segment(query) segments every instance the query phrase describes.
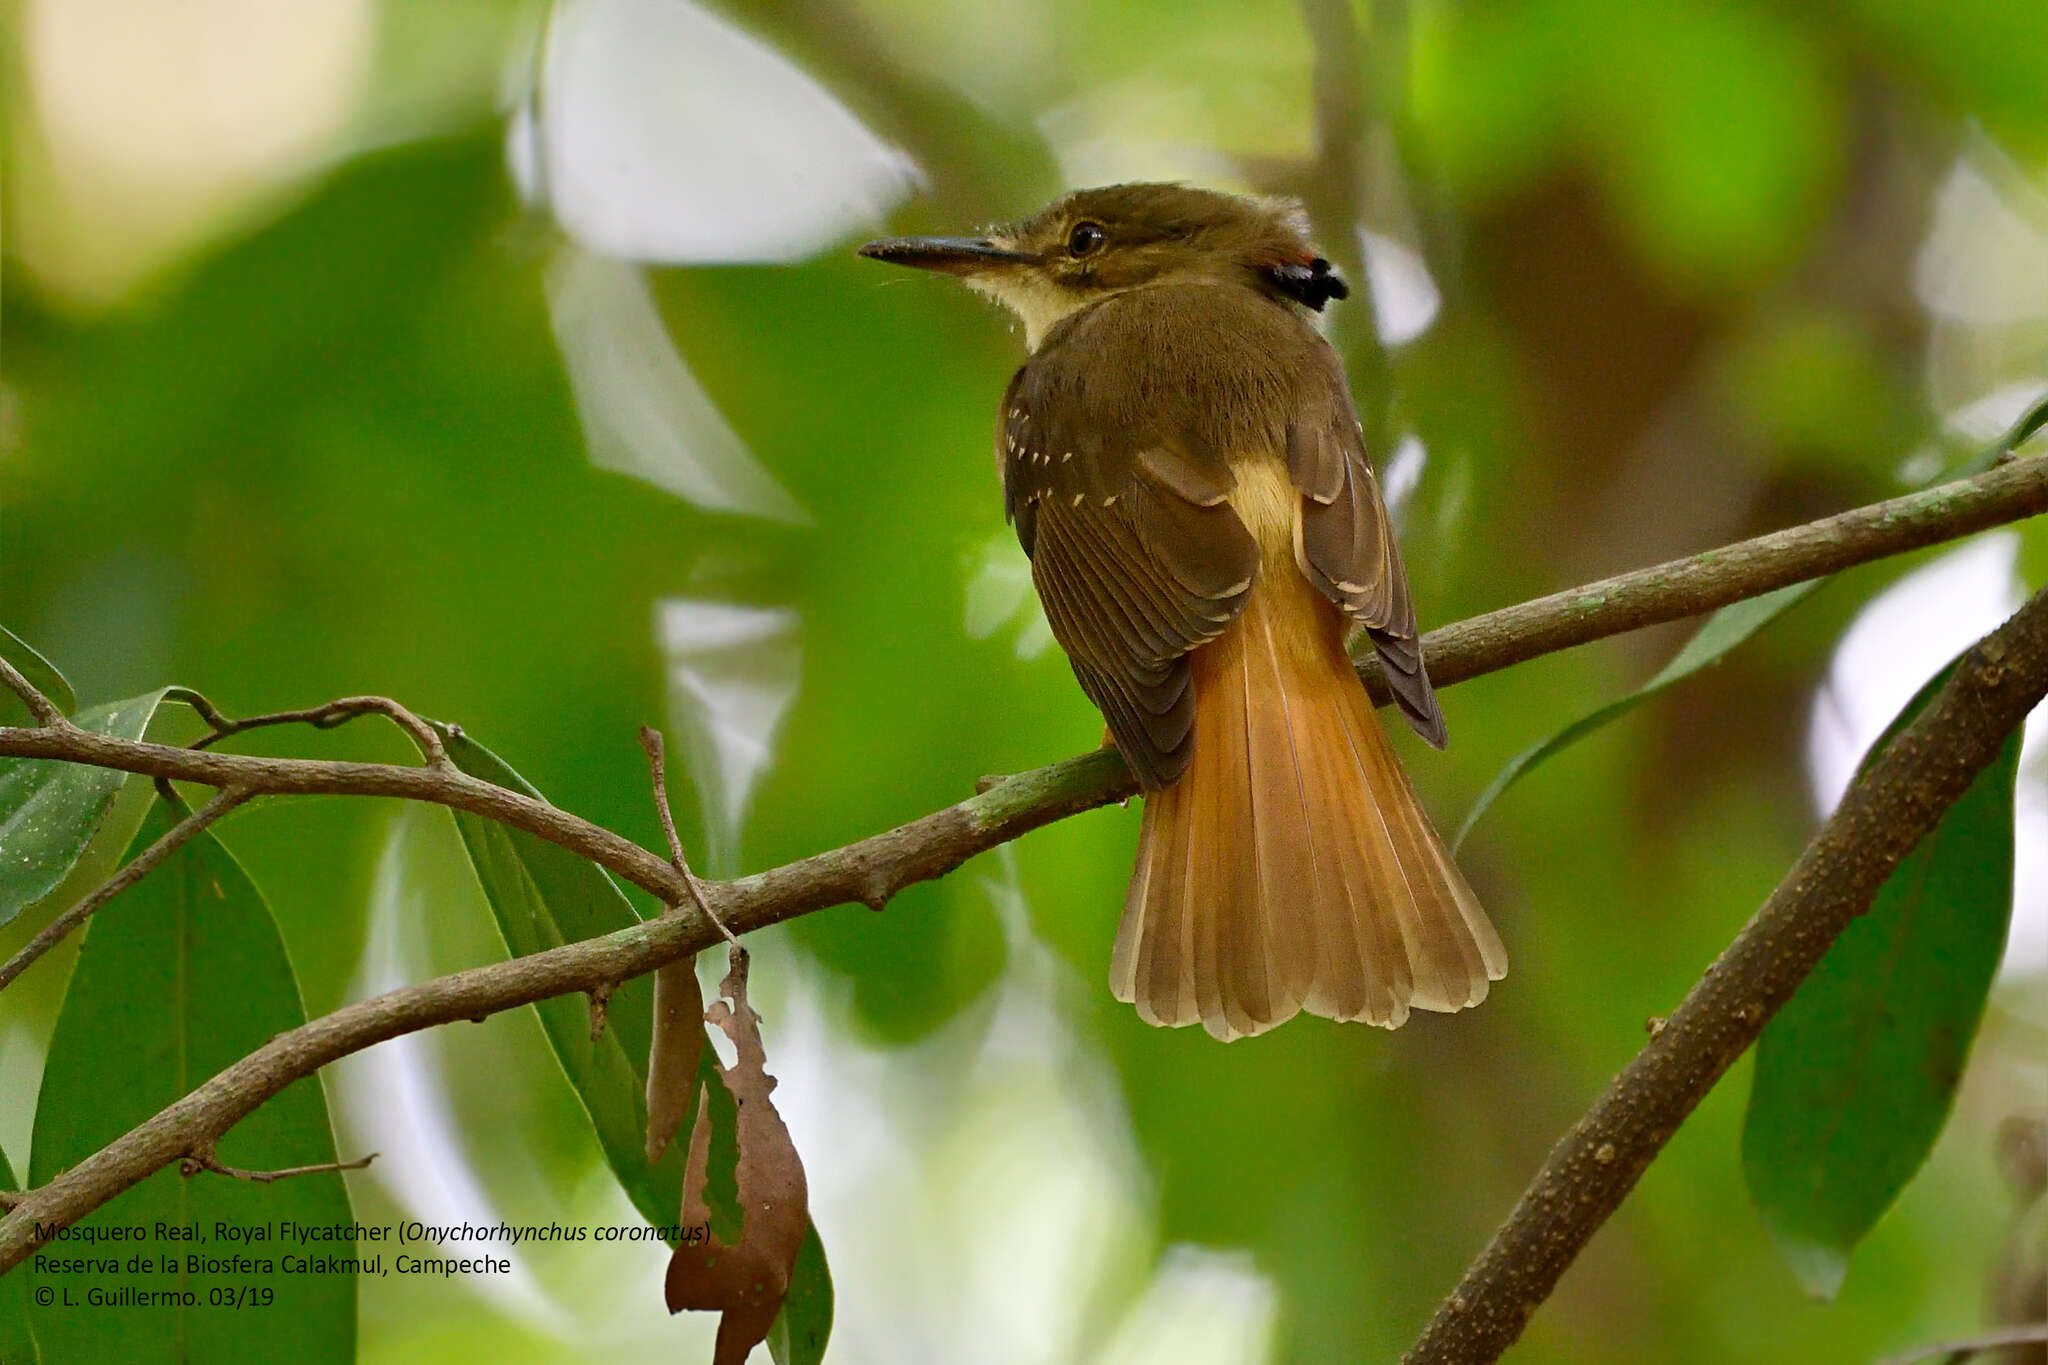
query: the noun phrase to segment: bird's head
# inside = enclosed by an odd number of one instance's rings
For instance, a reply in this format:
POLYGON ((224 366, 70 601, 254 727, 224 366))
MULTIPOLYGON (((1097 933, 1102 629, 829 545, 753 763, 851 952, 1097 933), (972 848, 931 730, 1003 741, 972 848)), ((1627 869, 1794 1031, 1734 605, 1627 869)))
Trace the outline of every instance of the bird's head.
POLYGON ((953 274, 1004 304, 1025 324, 1027 345, 1034 349, 1061 319, 1115 294, 1157 283, 1238 284, 1319 311, 1329 299, 1346 297, 1347 287, 1310 243, 1301 205, 1289 199, 1245 197, 1175 184, 1138 183, 1083 190, 1068 195, 1022 223, 998 228, 978 237, 891 238, 866 243, 858 253, 869 258, 953 274))

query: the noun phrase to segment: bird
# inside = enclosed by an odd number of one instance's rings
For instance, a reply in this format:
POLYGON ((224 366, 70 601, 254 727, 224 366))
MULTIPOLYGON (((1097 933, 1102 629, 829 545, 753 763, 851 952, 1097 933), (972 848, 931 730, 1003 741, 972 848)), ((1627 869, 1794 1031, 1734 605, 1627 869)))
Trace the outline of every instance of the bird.
POLYGON ((1144 795, 1137 854, 1111 961, 1111 992, 1151 1025, 1200 1025, 1224 1042, 1263 1033, 1301 1012, 1396 1029, 1417 1009, 1452 1012, 1478 1004, 1507 969, 1501 940, 1420 803, 1347 652, 1355 629, 1377 650, 1397 710, 1431 746, 1445 746, 1445 720, 1423 661, 1411 590, 1339 357, 1315 326, 1318 313, 1349 289, 1314 245, 1299 202, 1175 184, 1133 183, 1074 191, 1024 221, 964 237, 890 237, 860 246, 861 257, 952 275, 1016 315, 1029 353, 1001 397, 994 448, 1006 505, 1051 630, 1144 795))

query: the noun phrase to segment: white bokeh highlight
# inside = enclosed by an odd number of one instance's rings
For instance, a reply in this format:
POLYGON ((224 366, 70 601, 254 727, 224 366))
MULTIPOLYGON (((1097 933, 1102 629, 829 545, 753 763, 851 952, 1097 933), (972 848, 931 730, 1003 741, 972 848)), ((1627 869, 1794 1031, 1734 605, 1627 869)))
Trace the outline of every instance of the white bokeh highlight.
MULTIPOLYGON (((412 1031, 337 1061, 328 1071, 335 1092, 337 1125, 344 1150, 377 1152, 368 1174, 412 1218, 431 1225, 493 1226, 507 1220, 495 1201, 482 1187, 462 1150, 461 1126, 450 1103, 437 1034, 412 1031)), ((435 910, 434 898, 410 870, 409 861, 420 816, 409 810, 392 821, 375 866, 364 949, 347 996, 363 1000, 433 976, 426 928, 435 910)), ((518 1247, 494 1246, 491 1253, 511 1260, 511 1274, 453 1276, 450 1281, 487 1300, 514 1319, 554 1335, 567 1335, 571 1322, 542 1287, 518 1247)))
POLYGON ((837 1310, 830 1357, 843 1365, 896 1365, 904 1361, 973 1361, 980 1365, 1257 1365, 1269 1358, 1277 1291, 1243 1259, 1171 1249, 1151 1271, 1153 1214, 1147 1180, 1112 1064, 1072 1026, 1071 996, 1091 989, 1035 933, 1018 881, 1016 851, 1006 846, 985 859, 990 874, 975 879, 1003 926, 1008 966, 990 994, 911 1047, 881 1051, 858 1042, 843 1020, 844 1001, 827 1008, 808 972, 769 1022, 776 1101, 807 1164, 814 1218, 832 1258, 837 1310), (1145 1287, 1127 1307, 1121 1289, 1133 1282, 1145 1287))
POLYGON ((1097 1365, 1177 1365, 1198 1360, 1213 1365, 1261 1365, 1268 1360, 1278 1306, 1276 1287, 1255 1269, 1250 1257, 1182 1245, 1169 1250, 1146 1293, 1134 1304, 1107 1349, 1098 1358, 1097 1365))
POLYGON ((33 147, 8 167, 9 250, 73 305, 109 305, 160 268, 194 251, 212 236, 269 206, 349 151, 349 130, 374 79, 378 18, 374 0, 178 0, 27 0, 16 9, 9 60, 32 104, 10 156, 33 147))
POLYGON ((1006 529, 989 538, 969 559, 965 595, 963 628, 969 639, 990 639, 1008 627, 1015 626, 1014 653, 1019 660, 1028 661, 1041 655, 1054 640, 1033 586, 1030 563, 1012 531, 1006 529))
POLYGON ((754 788, 773 760, 775 737, 799 690, 802 668, 801 621, 794 609, 671 597, 655 604, 655 634, 665 661, 670 719, 683 738, 687 770, 697 784, 705 818, 709 873, 728 877, 737 873, 741 831, 754 788))
POLYGON ((1960 157, 1936 194, 1930 233, 1916 260, 1912 279, 1916 296, 1929 313, 1942 320, 1981 326, 2008 324, 2048 315, 2048 197, 1988 145, 1976 142, 1971 153, 1960 157))
POLYGON ((598 466, 633 477, 706 509, 792 523, 807 522, 806 512, 756 458, 689 370, 663 324, 643 270, 632 263, 567 246, 559 252, 546 273, 546 290, 552 329, 570 381, 590 460, 598 466))
POLYGON ((878 138, 817 82, 771 47, 690 0, 557 0, 542 34, 536 87, 520 105, 507 140, 514 175, 529 200, 546 204, 568 235, 593 251, 628 260, 675 263, 780 262, 809 256, 857 231, 872 229, 920 183, 918 171, 907 155, 878 138))
MULTIPOLYGON (((1839 642, 1825 680, 1814 701, 1808 737, 1808 771, 1815 802, 1823 816, 1834 809, 1866 753, 1916 692, 1953 658, 2016 611, 2023 596, 2016 570, 2018 537, 2009 531, 1978 537, 1902 578, 1865 607, 1839 642)), ((2048 783, 2044 783, 2039 717, 2027 724, 2016 802, 2016 854, 2014 912, 2002 974, 2008 978, 2048 970, 2048 783)))
POLYGON ((1422 335, 1433 323, 1441 309, 1441 294, 1420 253, 1394 238, 1359 227, 1358 236, 1372 297, 1376 328, 1384 345, 1400 346, 1422 335))

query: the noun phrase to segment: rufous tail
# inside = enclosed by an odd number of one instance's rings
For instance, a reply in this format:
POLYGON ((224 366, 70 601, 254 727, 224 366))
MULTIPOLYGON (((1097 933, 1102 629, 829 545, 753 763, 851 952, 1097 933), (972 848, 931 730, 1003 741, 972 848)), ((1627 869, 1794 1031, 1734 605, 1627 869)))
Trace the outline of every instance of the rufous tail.
POLYGON ((1342 619, 1305 581, 1272 573, 1227 632, 1192 656, 1196 706, 1191 763, 1174 786, 1147 795, 1136 862, 1112 964, 1113 993, 1155 1025, 1180 1026, 1198 1021, 1223 1041, 1260 1033, 1305 1010, 1325 1017, 1399 1027, 1412 1007, 1450 1012, 1478 1004, 1507 967, 1502 943, 1421 807, 1344 650, 1342 619))

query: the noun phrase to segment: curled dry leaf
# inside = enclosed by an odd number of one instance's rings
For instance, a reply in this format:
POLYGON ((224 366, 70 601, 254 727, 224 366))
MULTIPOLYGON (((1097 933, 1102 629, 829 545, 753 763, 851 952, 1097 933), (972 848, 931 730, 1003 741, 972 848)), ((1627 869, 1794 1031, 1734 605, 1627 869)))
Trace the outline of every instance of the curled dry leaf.
POLYGON ((686 957, 660 969, 655 975, 654 1016, 646 1084, 647 1129, 645 1154, 650 1167, 659 1161, 694 1106, 700 1081, 699 1069, 704 1040, 704 1004, 692 957, 686 957))
POLYGON ((736 1104, 738 1202, 743 1215, 736 1245, 728 1245, 713 1233, 705 1187, 710 1154, 710 1103, 701 1107, 693 1129, 680 1222, 699 1237, 673 1252, 664 1292, 670 1310, 722 1311, 713 1365, 742 1365, 754 1346, 765 1340, 783 1304, 808 1222, 806 1177, 788 1131, 768 1098, 776 1082, 766 1072, 758 1016, 746 1002, 746 954, 735 948, 730 971, 707 1018, 726 1032, 737 1052, 735 1064, 718 1072, 736 1104))

